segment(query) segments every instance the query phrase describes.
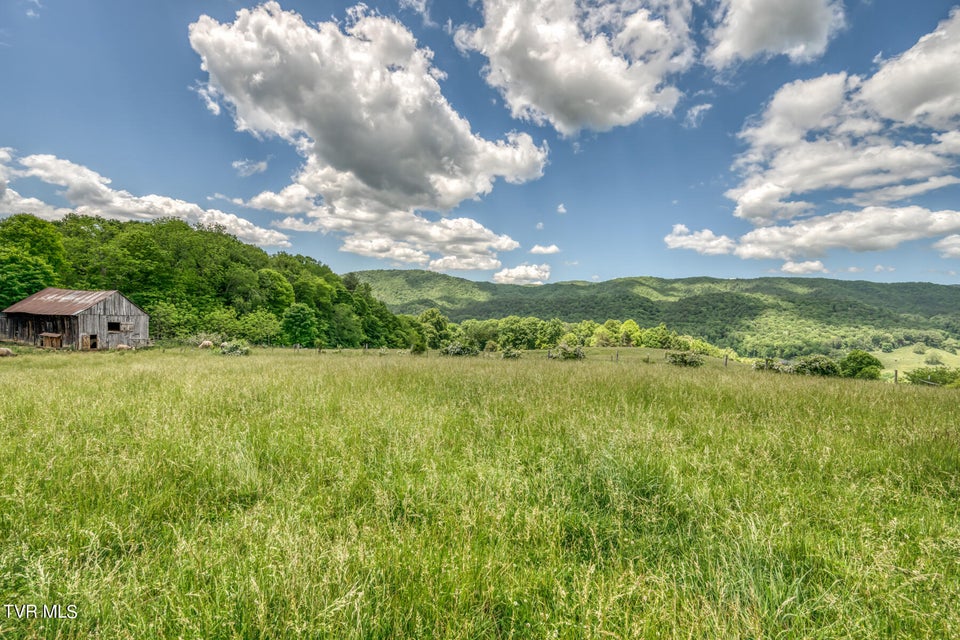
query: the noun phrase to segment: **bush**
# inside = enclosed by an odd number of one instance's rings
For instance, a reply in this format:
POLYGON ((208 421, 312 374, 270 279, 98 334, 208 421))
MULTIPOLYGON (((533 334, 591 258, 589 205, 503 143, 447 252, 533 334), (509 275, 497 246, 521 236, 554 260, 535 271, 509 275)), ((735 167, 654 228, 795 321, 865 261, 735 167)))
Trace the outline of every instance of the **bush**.
POLYGON ((940 354, 935 352, 931 352, 924 360, 925 364, 935 366, 942 365, 944 364, 940 354))
POLYGON ((925 354, 927 350, 927 346, 923 343, 917 343, 912 349, 913 353, 921 355, 925 354))
POLYGON ((930 368, 920 368, 904 373, 904 375, 909 382, 916 384, 921 384, 930 383, 942 386, 951 385, 956 382, 960 381, 960 369, 952 369, 940 367, 932 367, 930 368))
POLYGON ((765 359, 755 361, 753 365, 753 370, 768 371, 772 371, 776 373, 793 373, 793 367, 787 363, 770 358, 763 358, 765 359))
POLYGON ((415 342, 410 348, 410 353, 414 355, 423 355, 426 351, 426 346, 425 342, 419 341, 421 342, 415 342))
POLYGON ((566 342, 561 342, 556 349, 548 352, 548 358, 553 358, 563 360, 583 360, 586 356, 582 347, 578 345, 572 346, 566 342))
POLYGON ((557 346, 559 347, 560 344, 565 344, 569 347, 573 347, 581 345, 581 342, 578 336, 575 333, 569 332, 562 336, 557 346))
POLYGON ((802 375, 809 375, 829 377, 840 376, 841 372, 840 366, 832 358, 822 355, 810 355, 799 358, 793 366, 793 372, 802 375))
POLYGON ((421 355, 426 353, 427 349, 427 344, 424 338, 417 332, 412 339, 409 352, 413 355, 421 355))
POLYGON ((861 369, 854 377, 858 379, 863 379, 876 380, 881 378, 881 368, 877 366, 868 366, 861 369))
POLYGON ((511 347, 506 347, 501 353, 501 358, 506 359, 519 359, 523 353, 519 350, 515 349, 511 347))
POLYGON ((698 367, 704 365, 704 359, 702 355, 688 351, 682 351, 678 352, 668 352, 666 355, 667 361, 671 364, 678 366, 693 367, 698 367))
MULTIPOLYGON (((881 361, 874 356, 863 350, 853 350, 839 362, 841 373, 844 377, 859 378, 866 377, 859 374, 865 369, 875 369, 879 372, 883 367, 881 361)), ((876 377, 880 377, 878 372, 876 377)))
POLYGON ((243 356, 247 356, 250 352, 250 346, 243 340, 235 340, 222 344, 220 351, 220 355, 243 356))
POLYGON ((478 355, 479 350, 471 346, 464 345, 458 341, 453 341, 440 349, 440 354, 447 356, 473 356, 478 355))

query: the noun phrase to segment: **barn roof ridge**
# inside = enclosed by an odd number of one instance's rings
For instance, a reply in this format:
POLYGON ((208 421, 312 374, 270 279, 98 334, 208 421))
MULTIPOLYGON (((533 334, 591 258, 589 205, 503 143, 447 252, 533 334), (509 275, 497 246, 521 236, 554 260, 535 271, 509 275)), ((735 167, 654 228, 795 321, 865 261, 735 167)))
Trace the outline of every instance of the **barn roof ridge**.
POLYGON ((24 313, 38 315, 75 315, 92 307, 120 291, 114 290, 73 290, 48 287, 18 302, 3 310, 4 313, 24 313))

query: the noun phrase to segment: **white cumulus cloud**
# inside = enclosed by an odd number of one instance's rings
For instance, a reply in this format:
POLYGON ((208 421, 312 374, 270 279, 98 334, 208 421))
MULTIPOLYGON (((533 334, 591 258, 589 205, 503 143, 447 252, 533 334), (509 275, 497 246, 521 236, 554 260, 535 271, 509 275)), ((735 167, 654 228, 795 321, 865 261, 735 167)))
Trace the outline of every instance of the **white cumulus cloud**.
POLYGON ((732 165, 742 180, 725 194, 735 202, 734 215, 758 227, 735 239, 717 236, 708 229, 691 233, 683 224, 665 239, 669 247, 690 249, 703 253, 733 253, 741 258, 782 259, 801 265, 832 250, 885 251, 914 240, 942 238, 933 246, 949 256, 952 245, 945 237, 960 232, 960 212, 952 209, 935 210, 909 201, 939 189, 955 188, 960 182, 957 170, 960 153, 960 74, 955 73, 955 60, 960 58, 960 10, 954 10, 938 27, 903 54, 882 62, 874 75, 865 78, 837 72, 782 85, 757 117, 749 119, 738 135, 747 147, 732 165), (831 211, 838 204, 849 208, 831 211))
POLYGON ((680 248, 693 250, 703 255, 720 255, 732 253, 737 243, 726 235, 718 236, 710 229, 692 232, 684 224, 675 224, 672 229, 671 233, 664 238, 666 245, 672 249, 680 248))
POLYGON ((50 155, 43 154, 31 155, 17 159, 10 149, 0 149, 0 214, 29 213, 48 219, 59 218, 72 211, 81 214, 123 220, 137 220, 148 221, 166 217, 178 218, 193 224, 218 225, 245 242, 267 247, 290 247, 288 237, 279 231, 261 228, 238 216, 215 209, 205 209, 194 203, 155 194, 136 196, 127 191, 112 188, 110 179, 84 166, 50 155), (64 188, 58 193, 70 203, 71 208, 57 208, 35 198, 25 198, 8 186, 7 179, 35 178, 45 183, 64 188))
POLYGON ((894 59, 886 61, 880 70, 863 84, 860 96, 872 110, 883 118, 910 125, 918 125, 940 129, 955 129, 960 123, 960 75, 957 71, 957 62, 960 58, 960 8, 954 8, 948 19, 941 22, 933 32, 922 37, 915 46, 894 59))
POLYGON ((941 255, 946 258, 960 258, 960 234, 952 234, 935 243, 934 248, 940 251, 941 255))
POLYGON ((534 284, 539 285, 548 280, 551 272, 550 266, 546 264, 535 265, 523 264, 516 267, 504 269, 494 274, 493 278, 497 283, 506 284, 534 284))
POLYGON ((454 33, 457 44, 462 51, 477 51, 488 59, 484 79, 501 93, 513 117, 548 124, 567 137, 583 129, 600 131, 631 124, 652 113, 672 113, 681 92, 668 82, 671 75, 688 69, 695 60, 695 47, 690 32, 691 0, 628 0, 586 3, 573 0, 482 0, 483 25, 479 27, 462 26, 454 33))
POLYGON ((710 66, 720 69, 757 56, 787 55, 792 61, 801 62, 812 60, 824 54, 830 40, 844 25, 843 3, 838 0, 721 0, 714 16, 719 25, 709 34, 710 44, 704 59, 710 66))
POLYGON ((465 219, 430 221, 420 211, 448 212, 467 199, 476 199, 490 192, 498 178, 516 184, 541 177, 547 154, 547 145, 537 146, 528 134, 513 132, 494 142, 473 134, 469 123, 452 108, 439 87, 445 73, 432 65, 433 51, 419 46, 411 32, 397 21, 371 12, 363 4, 349 10, 346 22, 306 23, 299 14, 282 10, 277 2, 269 2, 256 8, 239 10, 233 23, 221 23, 205 15, 190 26, 190 41, 209 77, 203 87, 219 103, 227 104, 239 130, 258 136, 276 136, 291 144, 306 160, 291 184, 276 192, 266 191, 250 199, 248 205, 288 215, 279 225, 344 233, 343 250, 417 264, 457 257, 464 264, 493 264, 497 251, 516 249, 516 242, 465 219))
POLYGON ((550 246, 535 245, 528 251, 532 254, 545 255, 555 254, 560 252, 559 247, 555 244, 548 245, 550 246))
POLYGON ((813 261, 795 262, 789 261, 783 264, 781 268, 781 272, 797 275, 804 275, 814 273, 829 273, 821 261, 813 261))

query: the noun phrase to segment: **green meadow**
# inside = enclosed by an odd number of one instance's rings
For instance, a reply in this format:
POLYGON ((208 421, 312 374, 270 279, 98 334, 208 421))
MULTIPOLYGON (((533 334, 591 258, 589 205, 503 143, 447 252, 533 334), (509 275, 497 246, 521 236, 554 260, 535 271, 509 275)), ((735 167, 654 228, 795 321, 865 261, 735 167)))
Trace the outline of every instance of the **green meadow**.
POLYGON ((932 363, 939 361, 941 365, 950 368, 960 368, 960 355, 940 349, 913 345, 899 348, 887 353, 876 351, 872 354, 883 363, 885 378, 892 378, 893 371, 897 370, 901 376, 906 371, 934 366, 941 366, 932 363))
POLYGON ((594 351, 582 362, 558 362, 532 352, 519 359, 417 357, 402 353, 254 350, 249 357, 228 357, 188 349, 123 353, 26 354, 0 361, 0 605, 72 606, 76 617, 23 616, 0 607, 0 638, 946 638, 960 636, 960 398, 954 390, 771 374, 714 362, 698 370, 672 367, 655 351, 594 351))

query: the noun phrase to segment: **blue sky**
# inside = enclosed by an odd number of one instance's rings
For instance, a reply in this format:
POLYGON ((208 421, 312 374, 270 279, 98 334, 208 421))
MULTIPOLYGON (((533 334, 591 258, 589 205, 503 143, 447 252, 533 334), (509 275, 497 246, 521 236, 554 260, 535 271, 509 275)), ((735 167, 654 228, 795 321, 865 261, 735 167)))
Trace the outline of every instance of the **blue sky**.
POLYGON ((424 0, 354 3, 311 1, 172 0, 144 3, 113 0, 6 0, 0 7, 0 216, 26 211, 52 220, 70 211, 136 221, 172 215, 194 223, 218 223, 248 243, 313 256, 340 273, 367 268, 427 268, 473 279, 523 283, 607 279, 631 275, 745 277, 806 274, 851 279, 955 283, 960 262, 960 15, 953 2, 872 0, 481 0, 453 3, 424 0))

